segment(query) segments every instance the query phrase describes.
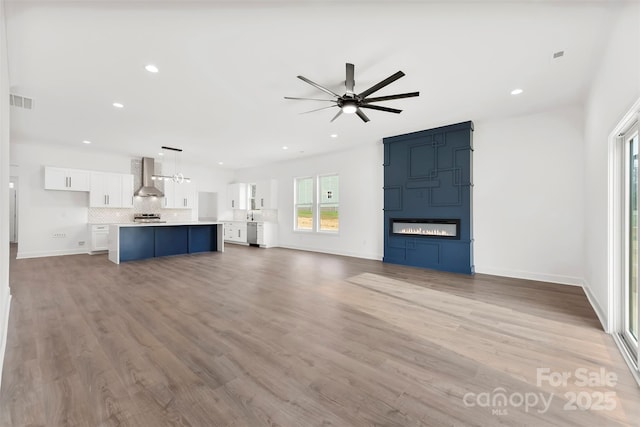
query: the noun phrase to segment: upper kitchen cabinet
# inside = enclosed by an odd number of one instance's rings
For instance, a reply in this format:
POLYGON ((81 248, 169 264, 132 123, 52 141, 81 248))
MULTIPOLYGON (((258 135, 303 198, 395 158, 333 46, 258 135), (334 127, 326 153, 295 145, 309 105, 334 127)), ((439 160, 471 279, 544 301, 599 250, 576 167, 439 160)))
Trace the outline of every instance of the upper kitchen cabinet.
POLYGON ((256 182, 255 187, 255 209, 277 209, 277 181, 274 179, 270 179, 268 180, 260 181, 256 182))
POLYGON ((133 175, 101 172, 91 172, 90 199, 90 207, 133 208, 133 175))
POLYGON ((122 174, 121 177, 122 183, 121 187, 122 191, 122 208, 133 208, 134 194, 134 176, 131 174, 122 174))
POLYGON ((90 171, 52 167, 46 166, 45 170, 44 189, 49 190, 86 191, 90 191, 90 171))
POLYGON ((228 208, 233 209, 240 209, 244 210, 247 209, 247 184, 243 183, 228 184, 228 208))
POLYGON ((197 196, 192 183, 185 182, 179 183, 169 180, 164 180, 164 202, 163 207, 170 209, 192 209, 194 206, 194 201, 197 196))

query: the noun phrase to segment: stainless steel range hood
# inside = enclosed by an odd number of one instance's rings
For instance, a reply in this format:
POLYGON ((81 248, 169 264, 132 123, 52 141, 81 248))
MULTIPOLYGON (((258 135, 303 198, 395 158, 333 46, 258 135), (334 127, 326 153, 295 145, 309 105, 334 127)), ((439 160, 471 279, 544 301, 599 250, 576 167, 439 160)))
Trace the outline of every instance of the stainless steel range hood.
POLYGON ((154 159, 152 158, 144 157, 142 160, 142 187, 135 192, 135 196, 148 197, 154 196, 157 197, 163 197, 164 193, 155 187, 155 180, 151 179, 154 174, 154 159))

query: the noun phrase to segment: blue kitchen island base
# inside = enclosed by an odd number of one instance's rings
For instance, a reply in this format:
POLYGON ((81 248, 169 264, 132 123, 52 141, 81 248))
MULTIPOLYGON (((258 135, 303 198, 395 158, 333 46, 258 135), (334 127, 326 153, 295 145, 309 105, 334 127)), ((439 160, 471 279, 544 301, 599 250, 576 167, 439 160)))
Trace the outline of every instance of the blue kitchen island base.
POLYGON ((165 256, 198 253, 224 250, 222 223, 199 222, 196 223, 132 224, 116 224, 110 226, 109 241, 109 259, 115 263, 165 256))

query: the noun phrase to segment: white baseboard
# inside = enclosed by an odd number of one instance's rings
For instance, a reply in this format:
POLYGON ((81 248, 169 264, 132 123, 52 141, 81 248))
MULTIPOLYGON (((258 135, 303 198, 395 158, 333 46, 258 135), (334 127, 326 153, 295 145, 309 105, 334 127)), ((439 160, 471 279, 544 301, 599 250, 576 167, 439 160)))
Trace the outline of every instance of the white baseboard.
POLYGON ((509 270, 496 268, 477 266, 476 264, 475 269, 475 273, 485 274, 522 279, 554 283, 582 287, 584 283, 584 279, 577 277, 560 275, 539 273, 515 270, 509 270))
POLYGON ((487 274, 499 276, 554 283, 558 284, 574 286, 581 286, 588 300, 595 312, 605 332, 611 333, 607 316, 596 298, 591 291, 590 287, 585 279, 576 277, 559 275, 553 275, 520 271, 478 267, 476 265, 476 273, 487 274))
POLYGON ((88 254, 86 247, 81 249, 72 249, 60 250, 46 251, 26 252, 22 252, 18 251, 16 258, 17 259, 38 258, 43 257, 60 256, 69 255, 88 254))
POLYGON ((608 318, 598 301, 591 291, 590 286, 588 282, 584 281, 583 290, 587 298, 595 312, 603 328, 606 333, 612 333, 609 323, 608 318))
POLYGON ((289 249, 311 252, 324 253, 333 255, 344 256, 373 260, 382 261, 382 255, 355 253, 347 251, 322 250, 317 248, 311 248, 293 245, 278 245, 278 247, 289 249))
POLYGON ((9 288, 7 287, 6 303, 5 310, 5 315, 3 319, 0 319, 0 326, 3 330, 0 330, 0 389, 2 386, 2 373, 4 364, 4 360, 6 349, 8 332, 9 314, 11 306, 11 296, 9 288))

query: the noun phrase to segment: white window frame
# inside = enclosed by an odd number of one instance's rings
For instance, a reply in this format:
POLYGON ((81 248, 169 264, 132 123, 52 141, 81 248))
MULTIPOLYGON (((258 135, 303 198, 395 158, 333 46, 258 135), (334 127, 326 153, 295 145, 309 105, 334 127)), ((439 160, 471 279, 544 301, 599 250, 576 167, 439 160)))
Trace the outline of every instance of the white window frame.
MULTIPOLYGON (((340 187, 340 177, 338 173, 330 173, 328 174, 318 175, 316 178, 316 185, 317 189, 316 198, 316 208, 315 215, 317 219, 317 232, 320 233, 334 234, 338 234, 340 230, 339 224, 337 230, 321 230, 320 226, 321 226, 320 220, 321 218, 321 207, 327 203, 321 203, 322 197, 321 193, 322 189, 320 183, 322 178, 334 176, 338 178, 338 187, 340 187)), ((340 203, 338 200, 338 219, 340 214, 340 203)), ((340 192, 338 189, 338 196, 340 192)))
POLYGON ((310 233, 314 232, 316 228, 315 223, 316 223, 315 204, 315 182, 313 176, 302 176, 294 178, 294 194, 293 217, 293 230, 296 232, 306 233, 310 233), (298 203, 298 181, 306 179, 311 179, 312 185, 312 200, 311 205, 298 203), (312 225, 311 229, 306 229, 298 228, 298 206, 310 206, 312 214, 312 225))
MULTIPOLYGON (((293 184, 294 190, 293 213, 293 231, 296 232, 308 234, 308 233, 334 235, 338 235, 340 231, 340 226, 338 226, 338 230, 320 230, 320 208, 324 205, 321 201, 320 187, 320 179, 324 177, 334 176, 338 177, 338 185, 340 188, 340 175, 337 173, 327 173, 325 174, 319 174, 295 177, 293 184), (311 205, 312 219, 312 229, 302 229, 298 228, 298 207, 303 206, 309 206, 306 204, 299 204, 297 199, 298 197, 298 180, 311 179, 312 181, 312 201, 311 205)), ((338 202, 338 215, 340 215, 340 202, 338 202)))

